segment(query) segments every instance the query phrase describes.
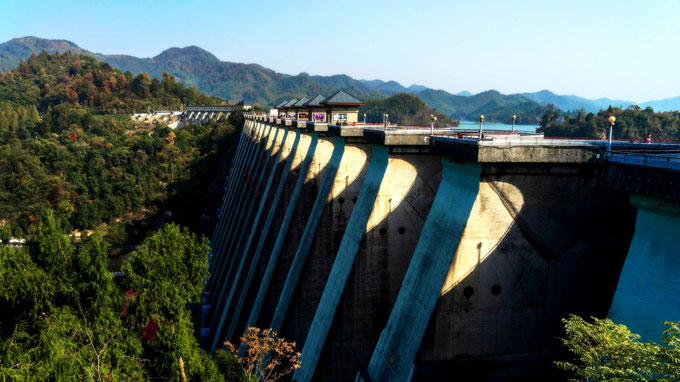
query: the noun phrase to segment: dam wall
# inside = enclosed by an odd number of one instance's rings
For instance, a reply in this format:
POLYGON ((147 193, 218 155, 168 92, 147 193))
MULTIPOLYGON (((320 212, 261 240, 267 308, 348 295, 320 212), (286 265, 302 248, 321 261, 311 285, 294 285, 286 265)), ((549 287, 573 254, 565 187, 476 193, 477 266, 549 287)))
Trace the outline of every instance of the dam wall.
POLYGON ((663 332, 665 321, 680 322, 680 299, 678 295, 680 288, 680 262, 680 245, 677 240, 680 235, 680 204, 676 201, 663 198, 637 194, 633 194, 630 201, 637 210, 637 215, 635 232, 608 316, 615 322, 624 324, 632 331, 638 334, 645 340, 660 342, 663 332))
MULTIPOLYGON (((292 377, 300 381, 369 381, 448 380, 497 380, 549 377, 562 326, 560 319, 571 313, 587 316, 606 316, 617 290, 621 270, 634 247, 642 215, 626 190, 609 187, 601 180, 605 169, 602 147, 589 145, 508 147, 432 137, 429 132, 392 132, 250 116, 246 119, 235 161, 230 174, 211 247, 210 276, 206 282, 202 323, 202 343, 211 352, 229 342, 236 343, 247 327, 273 328, 288 341, 295 341, 303 364, 292 377)), ((672 252, 672 243, 661 240, 660 245, 672 252)))

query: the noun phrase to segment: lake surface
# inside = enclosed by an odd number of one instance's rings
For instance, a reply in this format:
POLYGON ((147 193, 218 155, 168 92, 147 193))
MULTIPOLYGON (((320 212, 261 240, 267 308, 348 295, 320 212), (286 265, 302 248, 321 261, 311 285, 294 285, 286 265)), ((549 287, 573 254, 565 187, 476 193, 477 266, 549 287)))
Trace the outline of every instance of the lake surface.
MULTIPOLYGON (((505 130, 512 131, 512 124, 494 123, 484 123, 483 129, 496 130, 505 130)), ((523 125, 515 124, 515 131, 530 132, 534 132, 541 126, 537 125, 523 125)), ((479 129, 479 121, 467 121, 461 120, 460 123, 459 128, 466 129, 479 129)))

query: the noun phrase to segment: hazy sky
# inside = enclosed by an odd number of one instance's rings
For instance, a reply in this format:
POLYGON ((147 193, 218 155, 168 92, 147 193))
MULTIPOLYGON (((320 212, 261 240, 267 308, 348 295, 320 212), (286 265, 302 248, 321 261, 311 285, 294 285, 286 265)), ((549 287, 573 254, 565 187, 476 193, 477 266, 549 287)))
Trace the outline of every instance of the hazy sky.
POLYGON ((468 90, 474 93, 489 89, 510 93, 549 89, 559 94, 574 94, 590 98, 606 97, 640 102, 680 95, 680 0, 613 1, 581 0, 562 1, 536 0, 398 1, 345 0, 285 1, 112 0, 60 1, 0 0, 0 41, 29 35, 70 40, 84 48, 101 53, 151 57, 171 46, 198 45, 226 61, 254 63, 288 74, 303 72, 325 75, 344 73, 356 78, 395 80, 403 85, 420 84, 453 92, 468 90))

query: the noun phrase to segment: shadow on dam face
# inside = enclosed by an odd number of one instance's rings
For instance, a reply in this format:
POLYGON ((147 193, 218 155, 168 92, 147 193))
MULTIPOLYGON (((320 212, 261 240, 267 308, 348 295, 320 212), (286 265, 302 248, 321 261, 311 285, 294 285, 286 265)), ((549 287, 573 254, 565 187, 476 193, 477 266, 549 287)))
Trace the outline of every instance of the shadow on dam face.
MULTIPOLYGON (((284 338, 294 339, 299 350, 304 344, 308 330, 317 308, 318 304, 343 236, 344 232, 358 196, 371 158, 371 149, 370 144, 345 144, 345 151, 339 164, 338 170, 322 211, 320 219, 298 282, 289 307, 286 312, 280 332, 284 338)), ((295 255, 299 241, 291 241, 293 249, 291 257, 295 255)), ((306 229, 304 223, 300 230, 306 229)), ((286 273, 290 266, 283 272, 286 273)))
POLYGON ((527 166, 523 169, 515 167, 510 173, 496 167, 493 174, 483 174, 477 198, 416 358, 413 376, 413 381, 446 380, 453 375, 465 381, 547 380, 556 377, 552 362, 561 351, 557 338, 563 334, 561 318, 571 315, 605 317, 613 295, 634 228, 635 212, 627 200, 628 194, 601 187, 586 168, 553 168, 549 171, 541 166, 527 166))
MULTIPOLYGON (((311 163, 307 172, 301 171, 303 158, 307 155, 307 150, 299 153, 295 161, 298 165, 291 169, 292 176, 287 180, 279 206, 281 210, 279 214, 282 219, 294 192, 295 186, 299 177, 304 176, 304 183, 301 189, 297 203, 295 204, 291 222, 287 229, 285 240, 278 259, 273 277, 267 291, 261 311, 258 317, 256 327, 269 327, 279 298, 279 294, 286 280, 286 276, 294 257, 319 190, 320 183, 325 175, 325 171, 332 154, 333 148, 332 140, 324 138, 318 138, 318 143, 313 155, 311 163)), ((279 218, 267 238, 268 243, 265 249, 265 253, 271 253, 282 226, 279 218)))
MULTIPOLYGON (((359 367, 357 355, 367 362, 389 317, 431 205, 441 180, 441 164, 440 157, 403 154, 398 155, 390 154, 388 164, 357 252, 355 261, 338 305, 317 365, 312 381, 335 380, 342 381, 353 380, 359 367)), ((307 331, 312 317, 300 328, 307 331)), ((320 292, 313 305, 319 305, 320 292)))

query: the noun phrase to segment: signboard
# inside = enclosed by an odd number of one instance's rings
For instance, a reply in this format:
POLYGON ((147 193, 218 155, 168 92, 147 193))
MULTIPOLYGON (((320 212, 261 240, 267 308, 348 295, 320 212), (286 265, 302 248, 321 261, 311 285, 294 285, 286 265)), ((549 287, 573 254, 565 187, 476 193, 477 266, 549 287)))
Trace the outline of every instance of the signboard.
POLYGON ((287 115, 288 118, 295 118, 296 114, 295 112, 288 112, 287 115))
POLYGON ((307 119, 308 115, 306 112, 300 112, 302 113, 298 113, 298 119, 307 119))
POLYGON ((326 114, 324 113, 313 113, 313 121, 318 122, 325 122, 326 118, 326 114))
POLYGON ((333 121, 347 121, 347 114, 345 113, 341 113, 337 114, 333 114, 333 121))

